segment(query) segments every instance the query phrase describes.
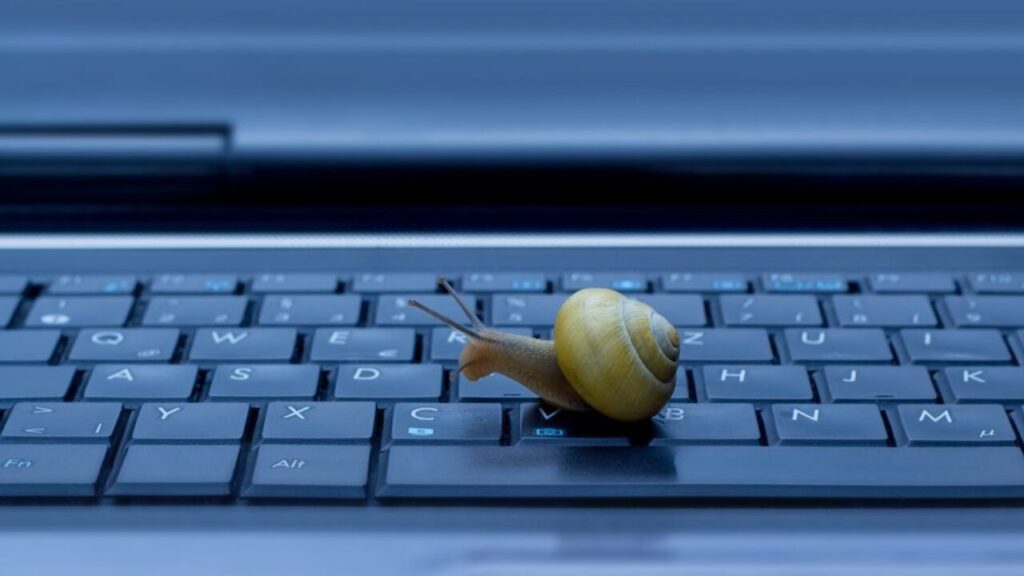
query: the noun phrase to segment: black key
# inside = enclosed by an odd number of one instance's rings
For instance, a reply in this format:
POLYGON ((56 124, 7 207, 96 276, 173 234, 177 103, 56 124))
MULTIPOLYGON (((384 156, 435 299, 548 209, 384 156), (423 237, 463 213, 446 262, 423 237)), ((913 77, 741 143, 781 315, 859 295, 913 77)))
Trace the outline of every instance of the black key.
POLYGON ((20 301, 18 297, 0 297, 0 328, 5 328, 9 324, 20 301))
POLYGON ((353 280, 352 291, 367 293, 427 293, 436 292, 438 288, 438 275, 430 273, 358 273, 353 280))
POLYGON ((806 370, 799 366, 717 366, 704 366, 703 373, 705 394, 709 401, 813 401, 813 393, 806 370))
POLYGON ((651 445, 696 444, 758 444, 762 436, 753 404, 669 404, 651 419, 652 432, 651 445))
POLYGON ((297 339, 297 330, 290 328, 257 328, 253 329, 201 329, 196 331, 189 356, 192 361, 289 361, 293 356, 297 339))
POLYGON ((705 326, 707 322, 703 299, 695 295, 637 295, 636 298, 652 307, 670 323, 677 327, 686 326, 705 326))
POLYGON ((311 402, 307 403, 285 402, 270 402, 266 410, 262 431, 262 439, 272 441, 369 442, 373 435, 376 412, 375 404, 371 402, 311 402))
POLYGON ((277 364, 279 365, 221 365, 215 369, 209 392, 209 399, 248 399, 257 400, 269 398, 281 398, 312 399, 316 394, 319 382, 320 371, 318 365, 277 364))
POLYGON ((928 372, 925 368, 913 366, 829 366, 824 369, 824 376, 828 393, 833 402, 872 402, 886 400, 892 400, 914 402, 935 402, 937 395, 928 372))
POLYGON ((728 326, 818 326, 823 323, 816 297, 808 295, 752 295, 748 296, 730 295, 722 295, 720 299, 724 322, 728 326))
POLYGON ((322 273, 264 273, 254 277, 251 288, 253 293, 303 293, 336 292, 338 285, 338 279, 334 274, 322 273))
POLYGON ((792 360, 796 362, 889 362, 892 358, 892 352, 883 331, 876 329, 786 329, 783 335, 792 360))
POLYGON ((663 289, 667 292, 696 292, 719 293, 748 292, 748 281, 743 275, 732 273, 687 273, 673 273, 663 276, 662 281, 663 289))
POLYGON ((126 322, 134 301, 132 296, 79 296, 77 297, 41 297, 34 302, 25 321, 26 327, 55 327, 121 326, 126 322))
POLYGON ((1011 361, 1011 355, 1001 334, 994 330, 913 330, 901 330, 901 337, 911 361, 915 363, 941 362, 950 363, 1005 363, 1011 361))
POLYGON ((922 327, 935 326, 939 323, 929 301, 925 296, 909 295, 904 296, 898 295, 887 296, 865 295, 838 295, 833 297, 833 304, 840 325, 846 327, 922 327))
POLYGON ((23 402, 15 405, 10 412, 0 437, 8 439, 67 440, 97 442, 108 442, 116 428, 122 408, 119 403, 91 403, 23 402))
POLYGON ((23 330, 7 331, 0 331, 0 363, 33 362, 48 362, 52 356, 60 338, 60 332, 56 330, 23 330))
POLYGON ((71 361, 99 362, 106 361, 149 362, 167 362, 173 357, 179 338, 179 331, 175 329, 88 329, 79 331, 69 355, 71 361))
POLYGON ((954 324, 958 327, 1019 327, 1024 326, 1024 297, 1000 296, 949 296, 944 299, 954 324))
POLYGON ((709 329, 705 330, 680 330, 680 362, 771 362, 775 356, 766 331, 762 329, 709 329))
POLYGON ((414 443, 498 444, 502 434, 502 413, 500 404, 424 404, 403 403, 395 405, 392 414, 391 437, 395 444, 414 443))
POLYGON ((47 291, 51 294, 70 295, 105 294, 133 294, 139 281, 135 276, 123 275, 65 275, 57 278, 50 284, 47 291))
POLYGON ((969 402, 1024 402, 1024 368, 1004 367, 953 367, 944 369, 944 374, 953 400, 958 403, 969 402))
POLYGON ((296 326, 352 326, 359 322, 362 302, 360 297, 356 295, 269 295, 264 298, 259 317, 259 323, 263 325, 296 326))
POLYGON ((89 376, 83 396, 87 399, 110 399, 127 400, 176 399, 185 400, 191 396, 196 380, 198 371, 196 366, 180 365, 139 365, 108 364, 95 366, 89 376))
POLYGON ((549 327, 553 326, 557 312, 568 296, 563 294, 553 295, 525 294, 494 294, 491 300, 492 304, 491 311, 493 326, 528 326, 549 327))
MULTIPOLYGON (((383 295, 378 298, 375 316, 375 324, 381 326, 441 326, 441 322, 421 310, 415 309, 408 306, 409 300, 414 298, 426 306, 460 322, 469 323, 453 298, 448 295, 425 295, 415 296, 408 294, 402 295, 383 295)), ((462 298, 471 311, 476 309, 476 298, 463 294, 462 298)))
POLYGON ((215 325, 228 326, 236 326, 242 323, 247 303, 246 297, 240 296, 175 296, 173 297, 155 297, 150 300, 142 321, 145 326, 165 325, 170 326, 205 326, 215 325))
POLYGON ((805 273, 770 273, 762 276, 762 281, 766 291, 782 293, 846 293, 849 289, 849 284, 843 276, 835 274, 805 273))
MULTIPOLYGON (((903 405, 898 407, 900 419, 909 444, 913 446, 930 445, 1013 445, 1017 440, 1003 407, 994 405, 931 405, 917 406, 903 405)), ((971 466, 978 465, 971 453, 971 466)))
POLYGON ((236 292, 239 281, 238 276, 225 274, 163 274, 153 279, 149 290, 154 294, 232 294, 236 292))
POLYGON ((772 408, 776 431, 781 444, 825 444, 886 445, 888 441, 888 433, 878 408, 872 405, 862 404, 836 404, 830 405, 800 404, 774 404, 772 408))
POLYGON ((67 366, 2 366, 0 370, 0 402, 16 400, 60 400, 65 397, 74 377, 75 371, 73 367, 67 366))
POLYGON ((646 292, 648 288, 648 283, 645 275, 634 273, 612 273, 573 272, 562 275, 562 291, 573 292, 586 288, 608 288, 622 293, 637 292, 646 292))
MULTIPOLYGON (((448 328, 439 327, 432 330, 431 337, 430 360, 435 361, 458 361, 464 347, 468 342, 468 338, 464 333, 448 328)), ((525 336, 532 336, 532 330, 525 328, 509 328, 501 330, 504 332, 525 336)))
POLYGON ((365 498, 370 454, 370 446, 308 445, 296 445, 262 444, 257 451, 251 480, 243 491, 242 498, 365 498))
POLYGON ((0 445, 0 497, 91 497, 96 495, 97 484, 108 449, 106 445, 16 444, 0 445))
POLYGON ((507 292, 544 292, 547 288, 547 280, 543 274, 535 273, 470 273, 464 276, 462 282, 462 290, 466 292, 488 293, 507 292))
POLYGON ((1017 294, 1024 293, 1024 273, 977 273, 968 275, 968 281, 973 291, 983 294, 1017 294))
POLYGON ((443 371, 441 365, 431 364, 416 365, 383 364, 340 365, 337 374, 333 397, 340 399, 416 400, 436 401, 440 398, 442 391, 443 371))
POLYGON ((454 395, 459 402, 474 401, 512 401, 533 400, 537 399, 537 395, 517 382, 505 376, 498 374, 493 374, 472 382, 460 377, 457 382, 457 391, 454 395))
POLYGON ((310 361, 317 362, 411 362, 414 358, 416 338, 414 330, 407 328, 383 328, 381 329, 346 329, 342 330, 326 329, 316 330, 310 355, 310 361))
POLYGON ((6 294, 19 295, 23 294, 28 286, 28 278, 24 276, 8 275, 0 275, 0 294, 6 294))
POLYGON ((521 405, 519 434, 521 443, 535 443, 547 445, 573 444, 578 445, 608 445, 629 446, 628 428, 593 412, 573 412, 539 403, 531 403, 521 405))
POLYGON ((226 403, 149 403, 141 405, 132 433, 132 440, 136 442, 166 442, 170 441, 193 442, 239 442, 244 434, 249 413, 249 405, 242 403, 226 403))
POLYGON ((129 446, 113 483, 107 491, 109 496, 180 497, 213 497, 230 495, 239 453, 239 445, 162 445, 134 444, 129 446))
POLYGON ((878 273, 869 276, 869 283, 872 290, 879 293, 952 293, 956 291, 956 285, 951 275, 939 273, 878 273))
POLYGON ((592 499, 773 497, 790 498, 943 498, 960 501, 974 497, 1019 497, 1024 495, 1024 459, 1016 447, 978 447, 967 453, 961 448, 912 448, 824 446, 761 446, 553 447, 522 445, 509 447, 491 446, 393 446, 387 453, 378 498, 592 499))

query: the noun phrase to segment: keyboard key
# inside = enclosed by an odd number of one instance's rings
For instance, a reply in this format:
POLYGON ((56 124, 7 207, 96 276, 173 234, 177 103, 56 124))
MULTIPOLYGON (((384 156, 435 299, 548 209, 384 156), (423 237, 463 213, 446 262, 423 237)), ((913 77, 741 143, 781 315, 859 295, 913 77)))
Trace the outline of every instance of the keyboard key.
POLYGON ((67 394, 75 374, 74 368, 69 366, 1 366, 0 371, 0 402, 23 400, 62 400, 67 394))
POLYGON ((462 291, 472 293, 523 292, 545 292, 547 288, 547 280, 543 274, 535 273, 469 273, 462 278, 462 291))
MULTIPOLYGON (((898 409, 900 419, 909 444, 913 446, 930 445, 1013 445, 1017 440, 1003 407, 992 405, 928 405, 920 406, 900 405, 898 409)), ((972 465, 977 465, 971 453, 972 465)))
MULTIPOLYGON (((417 296, 406 294, 404 295, 383 295, 378 298, 375 317, 375 324, 381 326, 438 326, 442 323, 421 310, 414 309, 408 306, 409 299, 414 299, 434 310, 459 322, 469 323, 465 316, 451 295, 425 295, 417 296)), ((476 297, 463 295, 461 297, 471 311, 476 309, 476 297)))
POLYGON ((791 357, 794 362, 889 362, 892 358, 892 352, 883 331, 876 329, 786 329, 783 334, 791 357))
POLYGON ((108 450, 107 445, 67 444, 0 444, 0 497, 91 497, 96 495, 97 484, 108 450))
POLYGON ((104 326, 121 326, 126 322, 134 301, 132 296, 80 296, 78 297, 40 297, 33 304, 25 322, 26 327, 52 327, 57 326, 70 328, 77 327, 104 326))
POLYGON ((317 362, 409 362, 414 359, 416 339, 415 331, 408 328, 382 329, 347 329, 343 330, 323 329, 316 330, 310 355, 310 361, 317 362))
POLYGON ((637 295, 636 299, 649 305, 673 325, 678 327, 705 326, 707 322, 703 299, 695 295, 669 295, 659 294, 657 295, 637 295))
POLYGON ((242 296, 176 296, 174 297, 155 297, 150 300, 142 321, 145 326, 167 325, 172 326, 207 326, 211 325, 234 326, 240 325, 243 319, 247 304, 246 298, 242 296))
POLYGON ((239 445, 160 445, 134 444, 129 446, 114 482, 106 492, 111 496, 180 497, 213 497, 230 495, 239 453, 239 445))
POLYGON ((977 273, 968 275, 968 281, 971 288, 976 292, 982 294, 1017 294, 1024 293, 1024 273, 977 273))
POLYGON ((724 322, 728 326, 821 326, 822 320, 817 300, 812 295, 753 295, 749 296, 723 295, 720 299, 724 322))
POLYGON ((139 281, 135 276, 123 275, 66 275, 56 278, 49 286, 47 292, 51 294, 70 295, 105 294, 133 294, 139 281))
POLYGON ((415 443, 497 444, 502 436, 502 412, 500 404, 459 404, 401 403, 395 405, 392 414, 391 437, 394 444, 415 443))
POLYGON ((0 275, 0 294, 4 294, 19 295, 23 294, 28 286, 28 278, 24 276, 8 275, 0 275))
POLYGON ((364 273, 355 275, 352 286, 352 291, 364 293, 429 293, 436 292, 439 286, 437 274, 427 273, 389 273, 385 274, 373 273, 364 273))
POLYGON ((288 362, 294 354, 298 335, 295 329, 287 328, 256 328, 252 329, 201 329, 196 331, 189 356, 192 361, 247 361, 288 362))
POLYGON ((534 443, 546 445, 574 444, 579 445, 612 445, 629 446, 628 428, 593 412, 573 412, 539 403, 530 403, 521 405, 519 431, 520 443, 534 443))
POLYGON ((9 331, 0 331, 0 363, 35 362, 39 363, 49 361, 53 354, 60 338, 60 332, 56 330, 19 330, 9 331))
POLYGON ((639 292, 646 292, 648 288, 648 281, 642 274, 628 273, 606 273, 573 272, 563 275, 561 283, 563 291, 574 292, 586 288, 608 288, 622 293, 639 292))
POLYGON ((360 297, 355 295, 269 295, 264 298, 258 319, 261 325, 298 326, 352 326, 358 323, 360 319, 362 302, 360 297))
POLYGON ((334 274, 322 273, 263 273, 253 278, 251 289, 253 293, 301 293, 334 292, 338 289, 338 279, 334 274))
POLYGON ((916 363, 940 362, 947 363, 1005 363, 1011 361, 1011 355, 1001 334, 993 330, 926 330, 909 329, 901 331, 901 337, 911 362, 916 363))
POLYGON ((167 362, 173 357, 180 334, 177 329, 88 329, 79 331, 69 355, 71 361, 101 362, 108 361, 141 362, 167 362))
POLYGON ((1024 402, 1024 368, 1002 367, 982 367, 952 367, 944 369, 944 375, 953 400, 958 403, 969 402, 1024 402))
MULTIPOLYGON (((431 336, 430 359, 434 361, 449 361, 454 362, 459 360, 462 350, 468 341, 468 337, 464 333, 448 328, 439 327, 432 330, 431 336)), ((532 330, 525 328, 509 328, 501 330, 504 332, 525 336, 533 336, 532 330)))
POLYGON ((650 443, 654 445, 695 444, 758 444, 762 436, 753 404, 669 404, 651 419, 652 435, 650 443))
POLYGON ((5 439, 72 440, 95 442, 108 442, 117 426, 122 407, 117 403, 93 403, 23 402, 15 405, 10 412, 0 437, 5 439))
POLYGON ((862 404, 841 404, 825 405, 803 404, 774 404, 772 409, 776 430, 781 444, 829 444, 886 445, 888 441, 888 433, 878 408, 872 405, 862 404))
POLYGON ((266 410, 262 430, 262 439, 273 441, 296 441, 337 442, 353 441, 368 442, 372 439, 376 415, 375 403, 369 402, 314 402, 306 403, 284 402, 270 402, 266 410))
POLYGON ((951 296, 944 299, 955 327, 1024 327, 1024 297, 1000 296, 951 296))
POLYGON ((537 395, 514 380, 499 374, 493 374, 472 382, 460 377, 457 382, 457 391, 453 395, 459 402, 488 401, 508 401, 537 400, 537 395))
POLYGON ((813 401, 813 393, 806 369, 799 366, 735 366, 717 365, 703 367, 703 376, 705 393, 708 400, 713 402, 721 401, 813 401))
POLYGON ((263 444, 258 448, 251 480, 242 493, 243 498, 365 498, 370 454, 370 446, 308 445, 297 445, 263 444))
POLYGON ((334 397, 340 399, 416 400, 437 401, 442 394, 443 371, 441 366, 434 364, 412 365, 388 364, 357 364, 339 366, 334 391, 334 397))
POLYGON ((869 285, 874 292, 881 293, 952 293, 956 291, 956 285, 951 275, 938 273, 877 273, 869 276, 869 285))
POLYGON ((662 287, 667 292, 694 292, 717 293, 748 292, 748 281, 743 275, 731 273, 671 273, 662 277, 662 287))
POLYGON ((4 328, 8 326, 19 304, 19 298, 13 297, 0 297, 0 328, 4 328))
POLYGON ((249 399, 256 400, 272 398, 314 399, 319 384, 320 370, 317 365, 299 365, 289 364, 265 365, 219 365, 214 372, 209 391, 209 399, 249 399))
POLYGON ((766 331, 761 329, 709 329, 705 330, 680 330, 680 362, 771 362, 774 358, 774 353, 766 331))
POLYGON ((195 386, 198 371, 196 366, 180 365, 141 365, 106 364, 95 366, 89 376, 83 396, 87 399, 111 399, 124 400, 177 399, 184 400, 190 397, 195 386))
POLYGON ((506 294, 494 294, 492 298, 491 312, 493 326, 527 326, 550 327, 554 325, 554 321, 558 311, 568 296, 563 294, 555 295, 506 294))
POLYGON ((835 402, 871 402, 889 400, 915 402, 933 402, 938 398, 928 372, 925 368, 913 366, 829 366, 823 370, 828 396, 835 402))
POLYGON ((194 442, 239 442, 244 434, 249 414, 249 405, 242 403, 226 403, 144 403, 139 409, 132 435, 133 442, 167 442, 171 441, 194 442))
POLYGON ((238 277, 234 275, 218 274, 163 274, 153 279, 149 290, 154 294, 235 294, 239 281, 238 277))
POLYGON ((903 296, 899 295, 885 296, 863 295, 836 295, 832 300, 840 326, 848 327, 921 327, 936 326, 938 321, 927 297, 914 295, 903 296))
POLYGON ((846 293, 849 289, 849 283, 842 275, 830 274, 802 273, 770 273, 762 276, 762 282, 767 292, 790 293, 846 293))

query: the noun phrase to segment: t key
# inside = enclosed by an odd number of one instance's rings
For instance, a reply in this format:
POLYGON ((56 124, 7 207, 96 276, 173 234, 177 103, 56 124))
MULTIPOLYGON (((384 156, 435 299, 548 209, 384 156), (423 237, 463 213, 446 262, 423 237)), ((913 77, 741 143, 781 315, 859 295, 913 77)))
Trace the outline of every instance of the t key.
POLYGON ((100 442, 108 442, 117 426, 122 407, 119 403, 24 403, 17 403, 10 413, 0 436, 7 439, 70 440, 100 442))

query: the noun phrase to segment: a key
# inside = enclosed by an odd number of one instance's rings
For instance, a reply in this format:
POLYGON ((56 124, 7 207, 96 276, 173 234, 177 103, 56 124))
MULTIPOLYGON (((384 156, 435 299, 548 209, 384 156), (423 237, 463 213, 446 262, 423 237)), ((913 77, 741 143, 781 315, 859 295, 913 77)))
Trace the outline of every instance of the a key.
POLYGON ((133 442, 239 442, 244 434, 249 412, 249 405, 242 403, 171 403, 146 403, 141 406, 131 435, 133 442))
POLYGON ((694 273, 680 272, 665 275, 662 279, 662 287, 667 292, 719 293, 748 292, 748 282, 745 276, 735 273, 694 273))
MULTIPOLYGON (((426 295, 416 296, 409 294, 400 295, 383 295, 378 298, 375 316, 375 324, 381 326, 439 326, 441 322, 421 310, 411 308, 408 304, 409 300, 414 299, 443 315, 461 322, 468 322, 464 314, 458 306, 454 299, 447 295, 426 295)), ((463 294, 462 298, 471 311, 476 309, 476 297, 463 294)))
POLYGON ((498 444, 502 434, 502 413, 500 404, 461 404, 401 403, 394 406, 391 421, 391 437, 394 444, 417 443, 498 444))
POLYGON ((260 311, 259 320, 260 325, 293 326, 353 326, 359 322, 362 303, 358 295, 269 295, 264 298, 260 311))
POLYGON ((574 444, 581 445, 614 445, 629 446, 628 429, 624 426, 593 412, 571 412, 541 403, 529 403, 521 405, 519 425, 519 442, 549 445, 574 444))
POLYGON ((705 326, 707 322, 703 299, 695 295, 669 295, 660 294, 656 295, 637 295, 636 299, 648 304, 673 325, 677 327, 696 327, 705 326))
POLYGON ((31 362, 40 363, 49 361, 60 339, 60 332, 56 330, 16 330, 12 331, 4 330, 0 332, 0 363, 10 363, 31 362))
POLYGON ((69 366, 0 366, 0 402, 24 400, 61 400, 66 396, 75 373, 74 368, 69 366))
POLYGON ((365 498, 370 455, 370 446, 271 444, 264 443, 257 450, 251 480, 243 490, 242 498, 308 498, 365 498))
POLYGON ((262 429, 262 437, 265 441, 286 442, 369 442, 373 435, 376 412, 375 404, 371 402, 271 402, 266 409, 262 429))
POLYGON ((18 305, 19 301, 18 297, 0 297, 0 328, 5 328, 10 322, 18 305))
POLYGON ((871 290, 877 293, 952 293, 956 291, 956 285, 951 275, 939 273, 877 273, 869 276, 869 283, 871 290))
POLYGON ((438 287, 438 275, 430 273, 361 273, 354 277, 351 291, 365 293, 429 293, 436 292, 438 287))
POLYGON ((251 289, 253 293, 303 293, 336 292, 338 285, 338 279, 334 274, 324 273, 265 273, 256 275, 253 279, 251 289))
POLYGON ((480 272, 466 274, 463 278, 461 287, 464 292, 473 293, 522 292, 544 292, 547 288, 547 280, 543 274, 537 273, 499 273, 480 272))
POLYGON ((936 391, 926 368, 914 366, 827 366, 823 372, 827 393, 833 402, 871 402, 882 401, 933 402, 937 399, 936 391))
POLYGON ((822 319, 817 301, 814 296, 806 295, 722 295, 720 299, 724 322, 728 326, 821 326, 822 319))
POLYGON ((767 292, 788 293, 843 293, 849 291, 849 283, 843 276, 835 274, 803 273, 771 273, 762 275, 762 282, 767 292))
POLYGON ((236 326, 242 323, 247 304, 246 298, 242 296, 175 296, 171 297, 155 297, 150 300, 142 321, 144 326, 236 326))
POLYGON ((379 329, 316 329, 309 359, 314 362, 411 362, 414 358, 416 339, 414 330, 407 328, 383 328, 379 329))
POLYGON ((196 366, 182 365, 146 365, 102 364, 94 367, 88 378, 83 396, 87 399, 95 400, 104 399, 131 400, 176 399, 185 400, 191 396, 196 380, 198 371, 196 366))
POLYGON ((840 326, 848 327, 923 327, 936 326, 938 321, 928 299, 924 296, 912 295, 891 295, 887 296, 869 295, 835 295, 832 300, 840 326))
POLYGON ((172 359, 180 335, 178 329, 119 329, 87 329, 79 331, 69 354, 70 361, 99 362, 166 362, 172 359))
POLYGON ((319 383, 320 371, 318 365, 278 364, 261 364, 257 365, 219 365, 214 372, 209 391, 209 399, 248 399, 257 400, 269 398, 311 399, 315 396, 319 383))
POLYGON ((24 276, 12 275, 0 275, 0 294, 20 295, 23 294, 28 286, 28 278, 24 276))
POLYGON ((192 361, 241 361, 288 362, 294 354, 297 337, 296 329, 289 328, 274 328, 226 329, 201 329, 196 331, 189 356, 192 361))
POLYGON ((72 444, 22 444, 0 444, 0 497, 95 497, 98 481, 108 449, 106 445, 72 444))
POLYGON ((491 300, 492 325, 497 326, 527 326, 552 327, 559 308, 566 301, 567 295, 561 294, 554 295, 532 294, 494 294, 491 300))
POLYGON ((795 362, 889 362, 892 358, 892 352, 884 332, 877 329, 786 329, 783 334, 791 357, 795 362))
POLYGON ((135 276, 123 275, 64 275, 56 278, 49 286, 47 292, 56 295, 121 294, 133 294, 138 284, 138 280, 135 276))
MULTIPOLYGON (((431 335, 430 360, 435 361, 449 361, 454 362, 459 360, 462 350, 468 342, 468 338, 464 333, 449 328, 440 327, 432 329, 431 335)), ((501 330, 504 332, 525 336, 532 336, 532 330, 525 328, 509 328, 501 330)))
POLYGON ((493 374, 472 382, 461 377, 457 379, 456 393, 452 395, 460 402, 485 401, 514 401, 533 400, 537 399, 536 394, 515 381, 501 374, 493 374))
POLYGON ((1017 294, 1024 293, 1024 273, 975 273, 968 276, 968 281, 972 290, 981 294, 1017 294))
POLYGON ((716 365, 703 367, 704 390, 708 401, 813 401, 813 393, 806 370, 799 366, 738 366, 716 365))
POLYGON ((950 296, 945 298, 945 303, 949 311, 954 324, 958 327, 1024 327, 1024 297, 1002 296, 950 296))
POLYGON ((443 371, 441 366, 436 364, 409 365, 395 364, 354 364, 339 366, 334 389, 334 397, 338 399, 364 399, 438 401, 442 392, 443 371))
POLYGON ((946 368, 943 373, 953 400, 958 403, 971 402, 1024 402, 1024 368, 1006 367, 979 367, 955 367, 946 368))
POLYGON ((633 273, 612 273, 570 272, 562 276, 561 283, 562 291, 573 292, 586 288, 608 288, 622 293, 639 292, 647 292, 648 284, 645 275, 633 273))
POLYGON ((771 362, 775 356, 766 331, 762 329, 708 329, 694 330, 679 330, 680 342, 680 362, 771 362))
POLYGON ((994 330, 928 330, 906 329, 901 331, 901 338, 912 363, 1005 363, 1011 361, 1011 355, 1001 334, 994 330))
POLYGON ((150 287, 150 293, 157 294, 233 294, 237 291, 239 280, 236 275, 224 274, 163 274, 154 278, 150 287))
POLYGON ((173 445, 133 444, 128 447, 114 481, 107 491, 107 495, 120 497, 133 496, 158 497, 213 497, 230 495, 240 448, 237 444, 217 445, 177 444, 173 445))
POLYGON ((873 405, 861 404, 776 404, 771 407, 776 431, 781 444, 827 444, 886 445, 888 441, 888 433, 878 408, 873 405))
POLYGON ((121 413, 121 403, 89 403, 23 402, 15 405, 9 414, 0 437, 7 439, 30 439, 50 441, 57 440, 71 440, 93 442, 108 442, 115 430, 121 413))
POLYGON ((761 436, 760 428, 753 405, 749 404, 733 403, 735 404, 669 404, 651 419, 651 445, 698 444, 759 444, 761 436))
MULTIPOLYGON (((900 405, 898 409, 900 420, 910 446, 937 445, 1014 445, 1016 438, 1005 411, 1002 406, 992 405, 900 405)), ((972 460, 972 465, 978 464, 972 460)))
POLYGON ((64 297, 48 296, 38 298, 33 304, 25 321, 26 327, 62 327, 121 326, 126 322, 134 301, 132 296, 80 296, 64 297))

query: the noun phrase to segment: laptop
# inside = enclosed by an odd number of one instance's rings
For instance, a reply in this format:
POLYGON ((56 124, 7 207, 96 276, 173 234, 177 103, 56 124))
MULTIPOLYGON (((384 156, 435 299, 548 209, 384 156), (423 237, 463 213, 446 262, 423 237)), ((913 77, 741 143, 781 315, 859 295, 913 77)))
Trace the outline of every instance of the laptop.
POLYGON ((398 2, 7 2, 0 27, 0 570, 12 574, 359 574, 363 575, 1020 574, 1024 536, 1024 242, 1022 209, 1024 10, 1017 2, 713 2, 527 0, 398 2), (412 299, 457 315, 437 279, 450 281, 487 327, 548 340, 561 303, 575 290, 603 286, 650 304, 679 331, 680 360, 674 395, 654 418, 626 426, 547 405, 515 381, 496 375, 469 383, 456 372, 465 337, 410 306, 412 299))

